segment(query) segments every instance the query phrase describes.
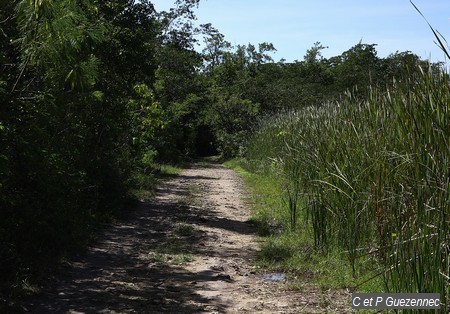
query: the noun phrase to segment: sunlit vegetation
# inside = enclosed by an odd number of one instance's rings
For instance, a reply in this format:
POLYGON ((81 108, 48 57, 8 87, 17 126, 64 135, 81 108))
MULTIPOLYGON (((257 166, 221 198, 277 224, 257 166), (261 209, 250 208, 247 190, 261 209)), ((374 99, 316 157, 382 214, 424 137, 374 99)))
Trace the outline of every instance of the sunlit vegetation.
MULTIPOLYGON (((402 80, 396 81, 387 89, 372 89, 366 97, 361 98, 349 93, 338 101, 279 114, 263 121, 249 142, 246 162, 248 169, 276 175, 283 190, 281 196, 285 201, 284 207, 288 218, 285 224, 292 237, 309 229, 314 249, 326 253, 337 248, 345 255, 356 278, 362 261, 375 260, 373 272, 384 278, 386 292, 440 292, 442 301, 448 300, 449 286, 449 191, 450 87, 447 73, 425 70, 402 80)), ((275 254, 279 258, 284 254, 275 254)))
MULTIPOLYGON (((444 301, 449 297, 449 79, 441 64, 431 64, 410 52, 396 52, 384 58, 377 56, 376 44, 358 43, 340 55, 327 59, 320 53, 327 48, 317 41, 306 53, 301 62, 273 61, 274 45, 267 43, 232 46, 212 24, 194 26, 195 10, 198 0, 178 0, 176 7, 166 12, 157 12, 150 1, 103 1, 83 0, 39 1, 2 1, 0 14, 0 307, 53 270, 58 261, 88 242, 99 224, 130 208, 130 199, 150 199, 157 177, 170 177, 180 172, 179 166, 191 158, 220 154, 224 158, 239 157, 260 198, 255 216, 261 235, 271 235, 261 251, 261 262, 268 267, 284 267, 295 273, 321 272, 313 265, 332 265, 344 270, 342 278, 335 271, 331 286, 357 286, 362 282, 394 292, 440 292, 444 301), (202 52, 196 51, 198 34, 203 36, 205 47, 202 52)), ((325 269, 321 278, 332 277, 325 269)), ((191 231, 180 227, 179 232, 187 234, 191 231)))

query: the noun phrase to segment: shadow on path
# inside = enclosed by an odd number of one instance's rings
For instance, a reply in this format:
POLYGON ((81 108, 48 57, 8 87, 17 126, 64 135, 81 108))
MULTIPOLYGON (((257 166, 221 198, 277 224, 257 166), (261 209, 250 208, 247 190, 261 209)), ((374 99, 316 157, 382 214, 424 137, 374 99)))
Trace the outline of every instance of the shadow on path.
MULTIPOLYGON (((201 207, 189 206, 180 206, 179 198, 188 195, 189 184, 201 180, 218 180, 213 177, 197 175, 183 175, 164 183, 159 187, 154 201, 142 204, 124 220, 113 225, 99 236, 98 241, 88 248, 86 253, 65 264, 59 274, 51 278, 45 283, 41 293, 25 302, 26 311, 34 313, 195 313, 207 310, 209 306, 214 305, 214 311, 225 312, 227 304, 219 304, 206 297, 199 295, 196 291, 196 287, 203 282, 228 279, 219 277, 216 271, 190 272, 179 263, 163 259, 163 252, 170 251, 171 247, 178 243, 173 249, 183 256, 201 258, 202 254, 207 254, 200 244, 210 235, 202 230, 202 225, 245 234, 254 233, 254 228, 247 223, 226 218, 216 217, 213 208, 209 210, 201 207), (176 233, 182 221, 195 223, 195 228, 184 233, 176 233)), ((213 255, 227 258, 231 255, 239 256, 242 252, 229 250, 221 255, 219 251, 209 252, 213 255)))

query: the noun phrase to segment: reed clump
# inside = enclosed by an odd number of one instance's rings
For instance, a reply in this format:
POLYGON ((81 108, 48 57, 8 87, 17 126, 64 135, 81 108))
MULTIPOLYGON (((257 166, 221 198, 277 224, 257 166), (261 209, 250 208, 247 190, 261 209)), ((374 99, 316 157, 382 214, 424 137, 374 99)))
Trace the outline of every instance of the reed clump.
POLYGON ((373 88, 366 99, 358 99, 350 92, 339 101, 329 103, 317 108, 306 108, 293 112, 285 112, 264 120, 249 142, 247 150, 247 162, 254 169, 276 172, 282 179, 286 208, 289 213, 291 230, 295 228, 299 219, 312 230, 315 247, 326 252, 331 247, 338 248, 345 253, 354 273, 357 273, 358 259, 370 257, 378 260, 387 292, 440 292, 444 311, 449 309, 450 221, 450 84, 448 73, 423 70, 418 75, 395 82, 387 89, 373 88))

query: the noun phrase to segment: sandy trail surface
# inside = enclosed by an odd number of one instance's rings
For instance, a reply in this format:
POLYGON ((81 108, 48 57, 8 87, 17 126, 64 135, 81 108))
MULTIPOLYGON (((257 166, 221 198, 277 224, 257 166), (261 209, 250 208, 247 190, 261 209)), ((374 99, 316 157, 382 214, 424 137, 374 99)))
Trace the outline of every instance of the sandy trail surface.
POLYGON ((152 201, 145 202, 125 219, 104 230, 86 252, 66 264, 61 272, 49 279, 38 296, 26 304, 24 310, 33 313, 307 313, 346 312, 347 305, 333 302, 333 298, 342 299, 342 295, 325 294, 306 285, 303 291, 288 291, 286 282, 264 281, 264 273, 255 266, 255 257, 259 245, 254 226, 248 222, 250 215, 242 183, 233 171, 217 163, 198 162, 178 176, 161 183, 152 201))

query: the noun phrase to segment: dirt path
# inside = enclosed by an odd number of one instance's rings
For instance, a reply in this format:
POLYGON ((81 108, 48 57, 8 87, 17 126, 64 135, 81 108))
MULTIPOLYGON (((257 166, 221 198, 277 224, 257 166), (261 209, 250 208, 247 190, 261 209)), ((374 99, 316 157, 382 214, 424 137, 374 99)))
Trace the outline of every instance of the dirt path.
POLYGON ((86 254, 67 264, 60 277, 51 279, 39 298, 26 305, 27 311, 35 313, 300 313, 324 312, 323 298, 319 292, 307 288, 302 292, 287 292, 284 283, 264 281, 261 273, 254 268, 254 258, 258 248, 258 239, 253 226, 247 222, 250 213, 243 202, 244 197, 240 181, 233 171, 218 164, 197 163, 178 177, 163 183, 159 188, 153 201, 144 204, 127 219, 113 226, 103 233, 86 254))

